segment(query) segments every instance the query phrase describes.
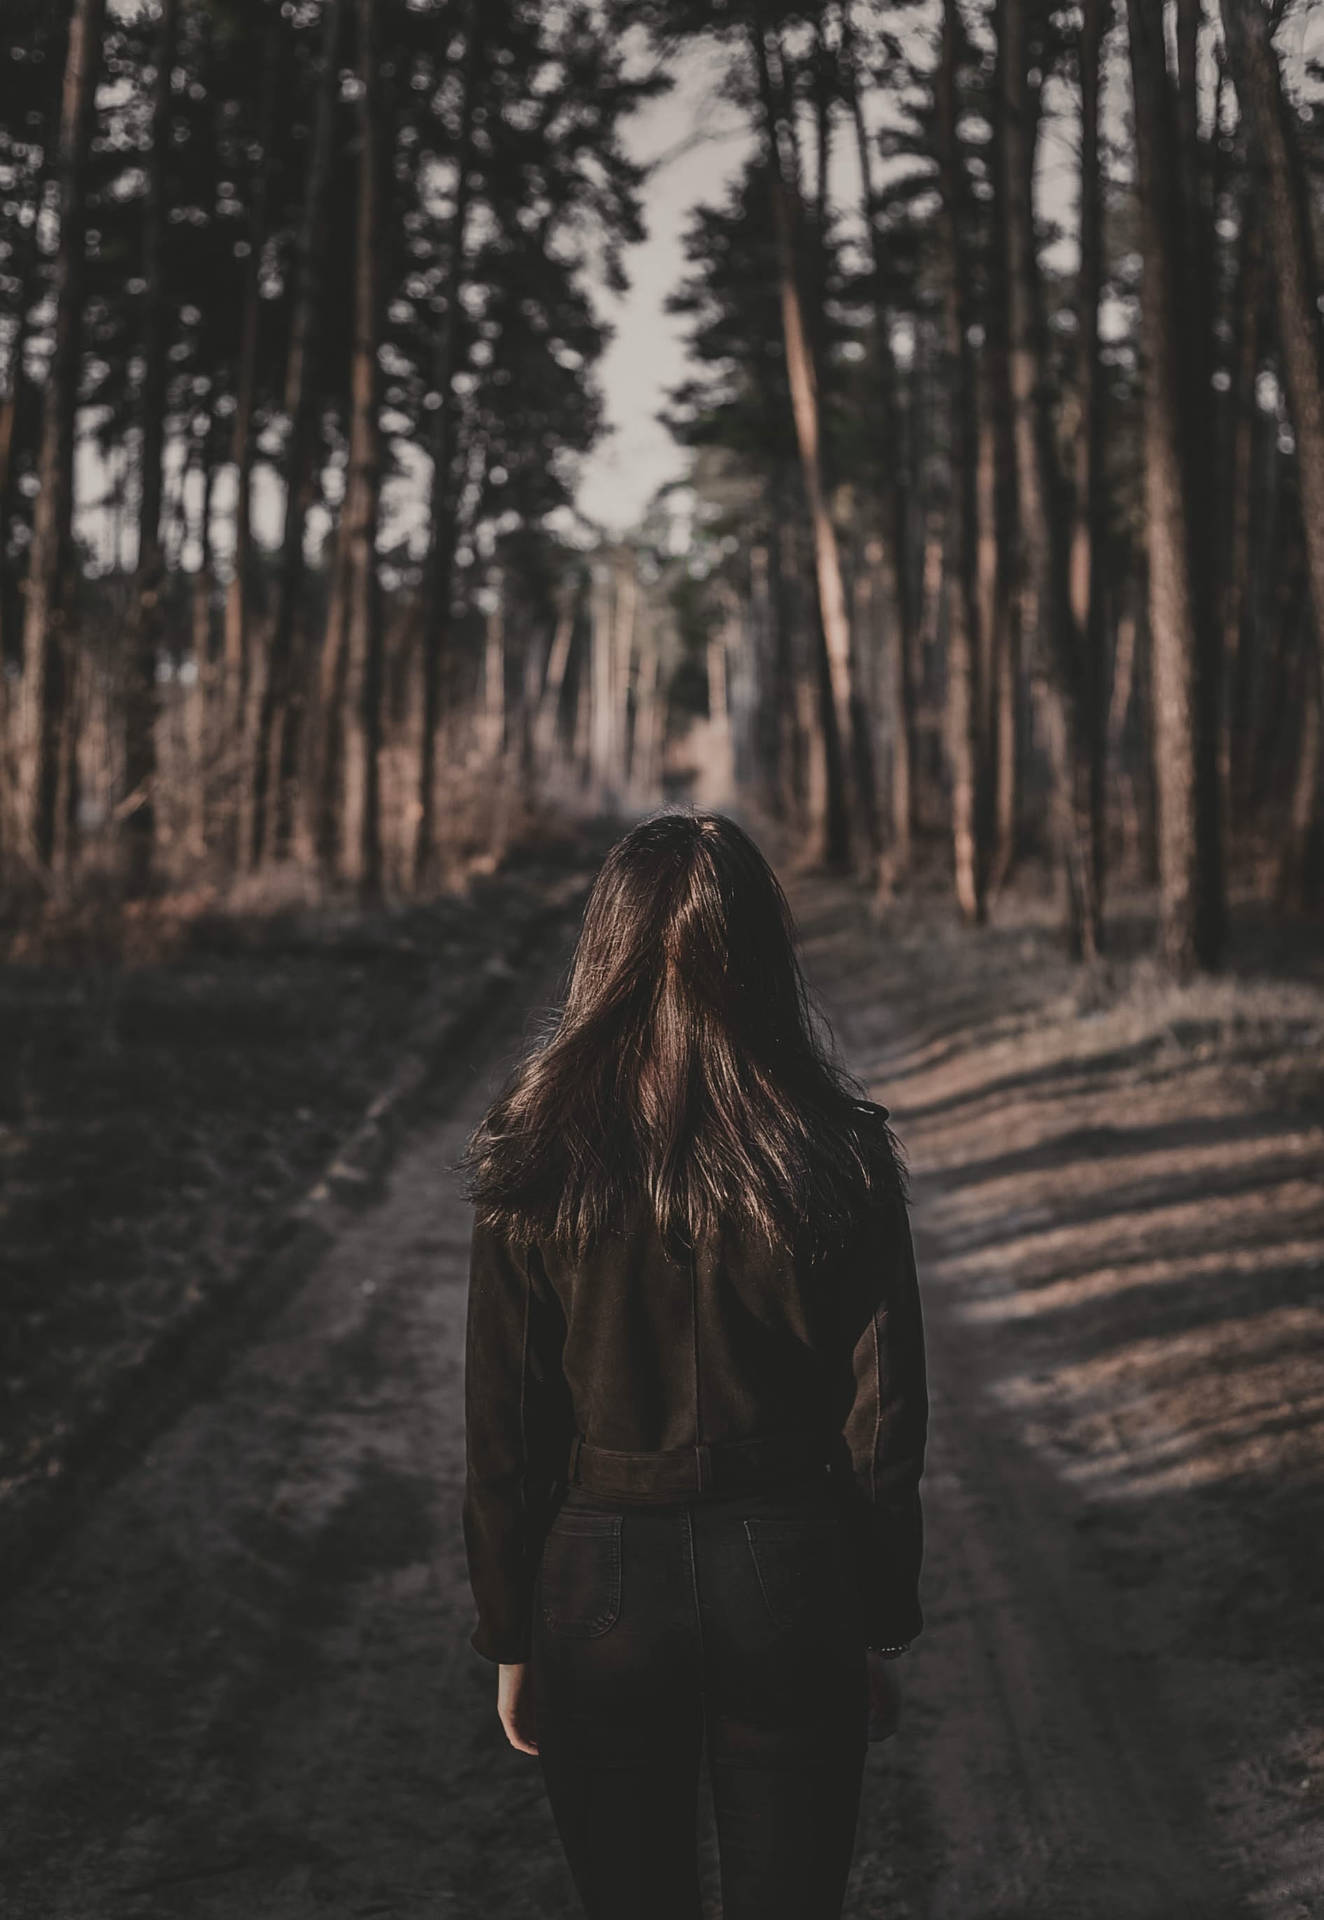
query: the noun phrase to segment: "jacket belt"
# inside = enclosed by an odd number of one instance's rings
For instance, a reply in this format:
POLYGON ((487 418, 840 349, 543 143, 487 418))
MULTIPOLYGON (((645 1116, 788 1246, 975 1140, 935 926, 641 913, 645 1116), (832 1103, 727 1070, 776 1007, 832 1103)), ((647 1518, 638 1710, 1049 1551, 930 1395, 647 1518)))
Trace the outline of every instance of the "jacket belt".
POLYGON ((577 1436, 570 1446, 567 1481, 592 1492, 629 1498, 671 1498, 710 1493, 748 1491, 796 1472, 826 1472, 834 1452, 830 1442, 817 1435, 785 1433, 657 1451, 618 1451, 590 1445, 577 1436))

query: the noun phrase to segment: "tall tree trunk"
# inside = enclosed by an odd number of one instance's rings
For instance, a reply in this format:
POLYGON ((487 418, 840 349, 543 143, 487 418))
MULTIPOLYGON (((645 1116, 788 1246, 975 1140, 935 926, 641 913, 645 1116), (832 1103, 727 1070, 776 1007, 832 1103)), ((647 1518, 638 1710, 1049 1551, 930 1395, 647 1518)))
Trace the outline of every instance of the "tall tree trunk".
POLYGON ((1255 387, 1260 364, 1265 268, 1262 223, 1257 196, 1247 191, 1242 206, 1236 310, 1235 358, 1229 402, 1228 482, 1225 492, 1225 531, 1227 558, 1222 577, 1222 714, 1220 765, 1224 830, 1240 817, 1248 743, 1246 626, 1251 594, 1252 510, 1257 412, 1255 387))
POLYGON ((24 365, 40 264, 37 235, 45 172, 43 168, 23 258, 17 263, 20 290, 10 344, 4 396, 0 400, 0 869, 4 863, 16 823, 10 816, 15 784, 13 722, 14 699, 8 670, 12 630, 21 636, 21 626, 17 617, 21 604, 14 570, 9 566, 10 522, 17 423, 25 380, 24 365))
POLYGON ((774 764, 775 817, 782 819, 789 817, 797 785, 798 730, 796 724, 796 677, 792 620, 789 602, 783 488, 779 479, 772 484, 768 518, 767 565, 768 614, 771 626, 772 682, 774 705, 771 721, 774 764))
MULTIPOLYGON (((1176 75, 1172 133, 1176 160, 1172 188, 1180 211, 1175 230, 1181 246, 1181 270, 1173 282, 1177 332, 1183 346, 1179 361, 1182 452, 1188 507, 1187 523, 1196 648, 1194 698, 1196 806, 1199 818, 1219 821, 1218 830, 1200 833, 1198 858, 1210 868, 1200 879, 1200 897, 1221 922, 1224 887, 1219 772, 1220 739, 1221 635, 1218 619, 1218 587, 1225 557, 1215 537, 1218 516, 1216 414, 1209 400, 1214 357, 1213 170, 1199 130, 1199 50, 1205 0, 1175 0, 1176 75)), ((1211 930, 1212 945, 1221 947, 1221 927, 1211 930)))
POLYGON ((864 220, 869 245, 874 314, 873 341, 883 428, 883 446, 879 449, 881 565, 895 629, 890 642, 886 683, 889 702, 901 702, 891 714, 892 769, 884 892, 891 892, 904 876, 910 859, 911 750, 913 719, 909 704, 909 677, 905 667, 914 643, 904 488, 901 483, 903 444, 897 376, 889 325, 885 247, 871 147, 866 124, 850 2, 844 0, 841 10, 842 64, 850 102, 862 192, 864 220))
POLYGON ((591 720, 590 753, 592 788, 596 808, 605 808, 613 802, 612 775, 615 759, 615 730, 617 711, 614 688, 614 566, 609 553, 593 561, 590 603, 591 687, 591 720))
POLYGON ((1308 645, 1302 651, 1296 760, 1286 824, 1273 875, 1273 895, 1280 904, 1299 913, 1319 901, 1321 770, 1321 749, 1324 738, 1319 650, 1308 645))
POLYGON ((721 595, 722 613, 708 637, 706 649, 706 669, 709 721, 704 770, 704 781, 711 804, 728 804, 732 791, 734 756, 729 690, 728 632, 735 618, 732 594, 721 595))
POLYGON ((546 669, 538 696, 532 730, 534 771, 545 775, 555 759, 561 701, 574 635, 579 594, 577 582, 568 579, 558 591, 556 623, 548 653, 546 669))
POLYGON ((1237 94, 1264 180, 1263 208, 1269 240, 1283 368, 1294 436, 1316 641, 1324 660, 1324 378, 1321 373, 1319 293, 1308 198, 1297 148, 1296 132, 1269 34, 1269 20, 1259 0, 1222 0, 1222 12, 1237 94))
POLYGON ((1084 0, 1079 56, 1081 88, 1080 243, 1076 372, 1079 411, 1074 480, 1074 511, 1070 537, 1069 587, 1072 623, 1079 647, 1080 667, 1078 691, 1079 743, 1084 749, 1086 765, 1075 777, 1086 786, 1084 799, 1090 842, 1088 855, 1098 913, 1102 915, 1105 859, 1105 653, 1103 581, 1105 386, 1100 357, 1100 310, 1104 273, 1103 203, 1100 134, 1101 55, 1113 0, 1084 0))
POLYGON ((338 92, 340 41, 346 0, 325 0, 322 53, 312 145, 298 238, 296 284, 284 394, 288 431, 284 461, 284 520, 274 608, 267 651, 266 677, 258 706, 252 764, 253 789, 248 850, 250 863, 257 866, 269 850, 279 857, 286 851, 293 814, 304 689, 298 684, 295 639, 303 574, 303 552, 306 518, 313 496, 317 401, 315 357, 319 339, 334 124, 338 92))
POLYGON ((1181 252, 1178 224, 1178 178, 1161 18, 1144 0, 1127 0, 1135 112, 1140 235, 1143 264, 1141 339, 1145 370, 1144 441, 1160 901, 1160 946, 1165 963, 1178 975, 1218 963, 1222 933, 1222 899, 1210 891, 1217 869, 1207 844, 1218 831, 1217 809, 1210 815, 1197 775, 1198 608, 1193 579, 1192 505, 1186 469, 1180 359, 1183 351, 1175 279, 1181 252))
POLYGON ((800 296, 791 209, 782 155, 781 119, 774 95, 760 15, 756 7, 751 36, 762 110, 779 275, 784 345, 796 437, 813 538, 819 619, 826 655, 824 680, 829 694, 822 718, 828 767, 829 792, 822 857, 835 866, 849 863, 853 827, 859 819, 851 779, 855 713, 850 629, 838 545, 823 481, 821 430, 816 377, 800 296))
POLYGON ((646 605, 641 612, 639 647, 639 699, 631 759, 631 789, 637 803, 644 806, 655 804, 659 793, 661 757, 665 720, 662 673, 662 621, 657 607, 646 605))
POLYGON ((987 842, 987 792, 979 720, 983 697, 980 681, 978 615, 975 586, 976 453, 973 358, 969 342, 969 289, 964 230, 965 201, 958 138, 957 68, 961 29, 956 0, 944 0, 941 52, 936 79, 936 120, 942 205, 944 385, 948 401, 949 472, 944 570, 947 588, 947 749, 950 772, 955 887, 961 914, 972 923, 986 918, 987 842))
POLYGON ((489 770, 489 779, 501 760, 507 743, 508 720, 506 690, 506 647, 507 641, 504 574, 502 567, 492 568, 488 583, 491 600, 485 619, 482 688, 483 751, 489 770))
MULTIPOLYGON (((382 875, 380 764, 382 720, 382 635, 377 553, 382 461, 379 419, 379 354, 381 342, 382 286, 381 240, 387 148, 380 68, 379 0, 357 0, 359 146, 349 447, 345 500, 340 523, 346 554, 342 575, 345 598, 344 792, 341 843, 343 868, 366 899, 380 895, 382 875)), ((336 767, 333 755, 323 756, 323 778, 336 767)), ((323 807, 334 810, 334 796, 323 790, 323 807)))
POLYGON ((635 555, 631 548, 623 548, 616 555, 616 583, 612 637, 613 692, 616 714, 613 742, 612 788, 618 794, 624 794, 629 784, 629 753, 630 687, 638 612, 638 584, 635 555))
MULTIPOLYGON (((989 155, 991 180, 990 237, 987 259, 986 336, 981 359, 980 406, 981 465, 980 536, 983 553, 981 633, 986 670, 987 753, 990 765, 992 824, 989 889, 993 894, 1007 883, 1017 858, 1021 767, 1019 713, 1021 687, 1019 629, 1022 580, 1016 477, 1016 449, 1009 367, 1006 178, 1002 113, 994 112, 989 155)), ((996 91, 1000 97, 1002 49, 999 45, 996 91)))
POLYGON ((1074 953, 1091 958, 1100 947, 1099 880, 1091 855, 1095 840, 1081 783, 1083 726, 1080 681, 1080 636, 1075 632, 1067 590, 1066 540, 1057 498, 1060 491, 1045 410, 1042 362, 1042 335, 1032 196, 1035 128, 1027 76, 1029 65, 1027 0, 1000 0, 999 58, 1003 117, 1002 131, 1008 314, 1007 336, 1023 571, 1021 606, 1023 641, 1042 685, 1053 787, 1054 836, 1066 883, 1069 940, 1074 953))
POLYGON ((150 884, 156 826, 154 786, 156 774, 157 668, 163 625, 162 600, 166 583, 161 523, 164 486, 170 301, 166 285, 166 234, 172 83, 178 40, 180 0, 162 0, 156 43, 150 160, 143 219, 142 269, 144 286, 142 340, 143 373, 140 391, 140 488, 138 550, 127 645, 124 715, 124 799, 122 817, 126 856, 126 881, 131 894, 142 894, 150 884))
POLYGON ((484 26, 483 0, 469 0, 466 21, 454 199, 445 264, 444 303, 438 320, 431 382, 436 398, 430 454, 432 468, 429 510, 429 540, 423 587, 423 705, 417 819, 413 859, 414 885, 425 888, 433 877, 436 855, 436 759, 456 536, 456 504, 454 482, 454 383, 459 304, 467 263, 467 239, 474 173, 473 133, 482 73, 484 26))
POLYGON ((4 390, 0 402, 0 664, 7 662, 11 649, 10 617, 16 603, 11 597, 11 572, 8 561, 18 421, 26 379, 24 364, 32 327, 32 313, 38 299, 42 261, 38 241, 49 166, 43 163, 35 186, 32 219, 15 242, 9 266, 20 287, 15 304, 14 328, 7 351, 4 390))
POLYGON ((257 391, 262 264, 267 242, 276 112, 279 93, 282 37, 279 0, 267 0, 269 10, 263 55, 264 73, 263 102, 258 133, 259 149, 251 182, 248 242, 231 448, 236 484, 232 572, 226 589, 223 650, 223 724, 228 738, 239 748, 249 687, 249 604, 252 539, 252 479, 255 449, 253 422, 257 391))
MULTIPOLYGON (((212 633, 213 559, 211 526, 215 471, 215 414, 210 412, 203 432, 195 432, 189 448, 188 470, 201 476, 201 495, 196 533, 199 551, 198 564, 191 578, 191 656, 195 678, 188 689, 185 734, 192 778, 187 811, 186 841, 189 858, 200 862, 207 854, 207 834, 214 791, 218 725, 212 633)), ((181 491, 181 546, 187 537, 187 483, 181 491)))
POLYGON ((34 512, 23 636, 23 668, 17 710, 17 828, 21 852, 40 869, 50 868, 55 849, 60 756, 72 591, 72 534, 75 439, 82 338, 87 174, 106 0, 73 0, 62 92, 58 154, 59 236, 51 274, 54 338, 44 397, 38 471, 39 491, 34 512))

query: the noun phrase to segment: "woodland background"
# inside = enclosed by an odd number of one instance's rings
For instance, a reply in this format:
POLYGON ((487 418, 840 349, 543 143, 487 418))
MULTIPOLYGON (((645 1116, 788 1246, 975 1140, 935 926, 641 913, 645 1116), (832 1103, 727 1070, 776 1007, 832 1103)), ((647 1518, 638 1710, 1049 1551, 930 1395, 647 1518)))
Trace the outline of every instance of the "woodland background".
POLYGON ((423 898, 500 855, 547 805, 584 813, 694 795, 745 805, 800 852, 894 899, 921 856, 947 869, 960 915, 977 922, 1024 861, 1051 869, 1071 952, 1106 946, 1109 880, 1157 888, 1157 949, 1176 974, 1220 964, 1230 889, 1300 912, 1321 899, 1321 634, 1324 630, 1324 410, 1318 257, 1324 90, 1307 7, 1262 1, 934 0, 905 5, 491 0, 9 0, 0 29, 0 639, 4 758, 0 850, 9 936, 28 952, 71 915, 145 899, 423 898), (693 366, 668 415, 693 464, 628 537, 605 537, 575 513, 575 466, 603 425, 594 371, 606 341, 591 282, 618 283, 643 222, 648 182, 621 142, 629 113, 668 85, 671 56, 702 44, 759 141, 724 201, 695 209, 673 308, 687 323, 693 366), (859 204, 829 190, 847 150, 859 204))

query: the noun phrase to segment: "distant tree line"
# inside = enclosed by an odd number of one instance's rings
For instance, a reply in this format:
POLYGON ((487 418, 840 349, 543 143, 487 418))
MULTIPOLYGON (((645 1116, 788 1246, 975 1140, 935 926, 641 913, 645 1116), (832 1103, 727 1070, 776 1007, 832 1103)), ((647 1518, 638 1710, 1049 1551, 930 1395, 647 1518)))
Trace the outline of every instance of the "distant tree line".
POLYGON ((625 155, 619 129, 636 105, 665 84, 650 56, 629 65, 613 0, 151 0, 13 0, 0 23, 0 651, 5 712, 0 862, 18 887, 69 888, 100 862, 137 892, 199 860, 236 873, 293 860, 366 891, 433 885, 455 819, 482 780, 474 759, 501 714, 499 753, 510 750, 522 693, 530 737, 550 667, 566 700, 553 733, 570 735, 589 614, 588 567, 545 523, 572 510, 576 460, 602 425, 594 370, 605 344, 588 283, 621 284, 621 249, 640 236, 640 170, 625 155))

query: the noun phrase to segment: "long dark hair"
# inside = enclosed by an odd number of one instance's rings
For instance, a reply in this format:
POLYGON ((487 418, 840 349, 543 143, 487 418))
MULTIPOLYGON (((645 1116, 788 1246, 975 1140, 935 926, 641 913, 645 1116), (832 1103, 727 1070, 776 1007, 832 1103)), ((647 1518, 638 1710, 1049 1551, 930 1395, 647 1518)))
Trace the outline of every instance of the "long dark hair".
POLYGON ((462 1160, 478 1219, 521 1241, 541 1240, 572 1259, 581 1257, 643 1200, 669 1247, 693 1247, 725 1221, 797 1249, 822 1249, 881 1191, 905 1191, 904 1162, 885 1114, 836 1060, 827 1025, 812 1005, 797 957, 792 912, 776 876, 747 832, 719 813, 669 809, 643 820, 610 849, 589 896, 562 1009, 547 1036, 524 1058, 468 1143, 462 1160))

